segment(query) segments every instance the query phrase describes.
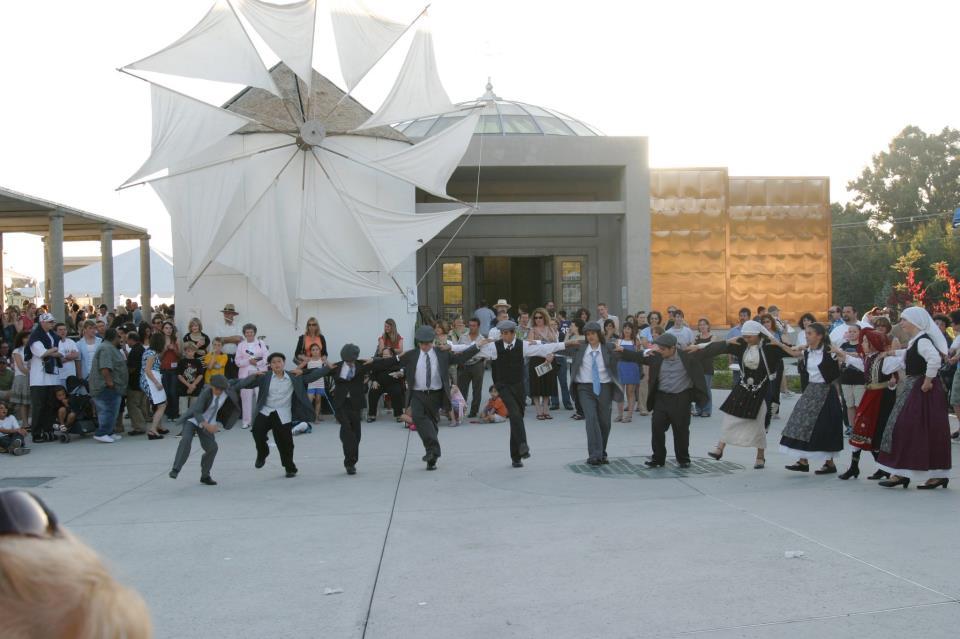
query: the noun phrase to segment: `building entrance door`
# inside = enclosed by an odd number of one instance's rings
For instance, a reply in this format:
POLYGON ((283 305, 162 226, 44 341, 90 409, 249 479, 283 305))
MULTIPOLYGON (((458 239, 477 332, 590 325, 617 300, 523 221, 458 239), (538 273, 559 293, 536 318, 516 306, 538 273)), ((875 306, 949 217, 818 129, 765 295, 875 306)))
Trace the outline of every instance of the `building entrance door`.
POLYGON ((497 299, 504 298, 512 305, 511 313, 515 313, 519 304, 524 304, 531 310, 554 298, 554 273, 555 269, 553 256, 525 256, 519 257, 497 256, 485 256, 475 258, 476 286, 476 300, 485 299, 491 306, 497 299))

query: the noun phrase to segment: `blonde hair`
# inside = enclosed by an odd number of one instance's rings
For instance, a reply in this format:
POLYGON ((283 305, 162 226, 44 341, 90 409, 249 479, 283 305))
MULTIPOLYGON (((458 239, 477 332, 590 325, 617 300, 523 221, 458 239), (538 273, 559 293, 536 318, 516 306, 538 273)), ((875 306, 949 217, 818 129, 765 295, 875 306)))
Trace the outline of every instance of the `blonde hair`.
POLYGON ((153 631, 148 608, 139 594, 117 582, 94 551, 67 532, 63 531, 55 537, 39 538, 12 535, 0 536, 0 601, 4 602, 3 633, 4 639, 38 639, 42 637, 69 637, 73 639, 152 639, 153 631))

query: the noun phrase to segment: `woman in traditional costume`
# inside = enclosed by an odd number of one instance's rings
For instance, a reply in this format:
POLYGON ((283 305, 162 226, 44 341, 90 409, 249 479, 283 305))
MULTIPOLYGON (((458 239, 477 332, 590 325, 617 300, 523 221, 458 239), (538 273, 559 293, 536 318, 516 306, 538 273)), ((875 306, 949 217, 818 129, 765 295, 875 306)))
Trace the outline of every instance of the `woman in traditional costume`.
POLYGON ((906 348, 895 353, 902 358, 905 377, 903 390, 897 397, 881 441, 878 461, 880 468, 891 474, 890 478, 879 483, 885 487, 908 486, 911 480, 926 482, 917 486, 920 490, 948 486, 951 467, 950 433, 946 395, 938 375, 942 360, 948 351, 946 339, 925 309, 912 306, 902 312, 900 326, 909 340, 906 348))
MULTIPOLYGON (((855 448, 849 468, 839 478, 845 480, 858 477, 860 456, 863 450, 870 451, 876 460, 885 428, 896 399, 896 387, 897 381, 895 373, 901 364, 899 358, 886 356, 892 341, 883 331, 864 327, 861 331, 856 353, 848 353, 834 346, 833 352, 841 362, 865 373, 865 389, 863 397, 857 408, 849 443, 855 448)), ((867 479, 876 480, 890 477, 886 471, 879 469, 867 479)))
POLYGON ((768 385, 777 383, 776 372, 785 354, 785 347, 766 329, 757 321, 747 321, 742 326, 741 335, 726 342, 717 342, 690 347, 710 349, 712 356, 725 353, 737 358, 740 368, 740 382, 734 387, 720 408, 724 415, 721 437, 715 449, 707 453, 714 459, 721 459, 726 446, 731 445, 758 449, 754 469, 762 469, 765 465, 766 433, 769 427, 771 417, 766 400, 768 396, 768 385))
POLYGON ((840 373, 839 363, 830 349, 830 340, 826 329, 821 323, 813 323, 806 328, 807 345, 804 349, 790 352, 800 359, 798 366, 803 391, 782 433, 779 451, 799 458, 794 464, 785 466, 790 471, 809 472, 810 462, 822 463, 822 467, 814 472, 819 475, 837 473, 833 459, 843 448, 843 411, 838 388, 840 373))

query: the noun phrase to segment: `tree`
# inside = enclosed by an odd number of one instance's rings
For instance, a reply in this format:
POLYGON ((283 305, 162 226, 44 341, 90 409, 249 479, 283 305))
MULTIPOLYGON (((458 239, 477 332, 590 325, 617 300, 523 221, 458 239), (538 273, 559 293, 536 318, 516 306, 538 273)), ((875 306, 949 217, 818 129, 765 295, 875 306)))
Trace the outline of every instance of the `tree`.
POLYGON ((938 134, 928 134, 912 124, 901 131, 891 142, 887 150, 873 156, 871 163, 858 178, 848 183, 847 187, 854 195, 853 204, 860 213, 868 216, 874 225, 893 225, 889 230, 892 236, 899 238, 910 233, 912 225, 908 223, 911 219, 929 220, 938 217, 947 219, 960 204, 960 131, 946 127, 938 134))
POLYGON ((868 215, 861 212, 849 202, 845 207, 835 202, 831 207, 832 219, 832 261, 833 303, 851 304, 858 309, 867 309, 876 304, 880 291, 892 288, 897 279, 896 274, 891 266, 896 258, 894 246, 889 243, 889 236, 871 223, 868 215))

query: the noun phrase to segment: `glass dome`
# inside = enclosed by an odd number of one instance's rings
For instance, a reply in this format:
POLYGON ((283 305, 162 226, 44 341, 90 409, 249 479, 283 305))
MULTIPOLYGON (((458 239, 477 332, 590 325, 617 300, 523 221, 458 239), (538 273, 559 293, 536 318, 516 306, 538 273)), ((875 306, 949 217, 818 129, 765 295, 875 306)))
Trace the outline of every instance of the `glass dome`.
POLYGON ((394 127, 408 138, 426 138, 437 134, 467 115, 466 109, 473 107, 482 107, 481 116, 474 134, 491 135, 549 135, 572 136, 602 136, 603 134, 595 128, 581 121, 554 110, 515 101, 504 100, 493 93, 492 85, 488 81, 485 94, 476 100, 460 103, 456 105, 460 110, 438 116, 431 116, 401 123, 394 127))

